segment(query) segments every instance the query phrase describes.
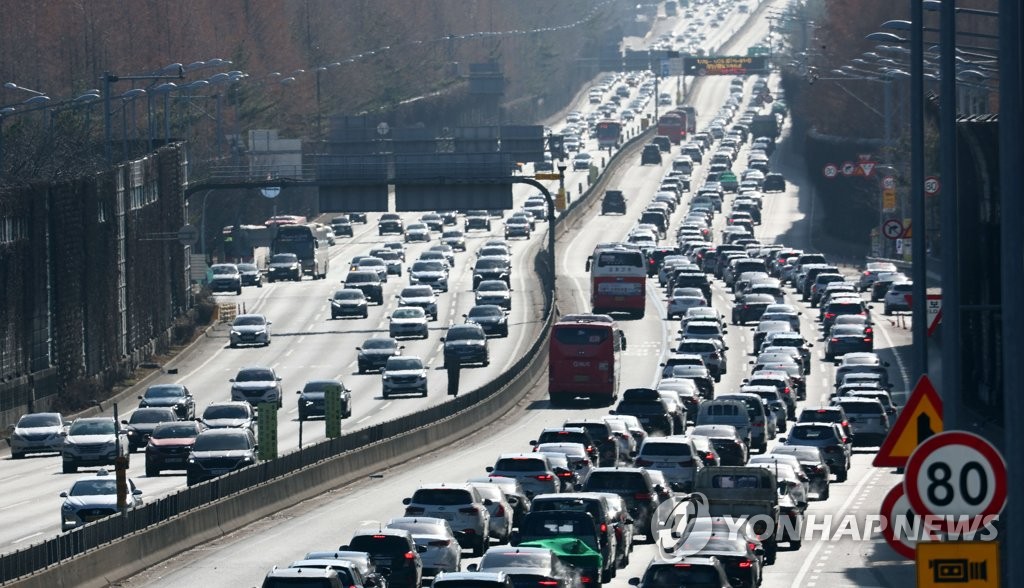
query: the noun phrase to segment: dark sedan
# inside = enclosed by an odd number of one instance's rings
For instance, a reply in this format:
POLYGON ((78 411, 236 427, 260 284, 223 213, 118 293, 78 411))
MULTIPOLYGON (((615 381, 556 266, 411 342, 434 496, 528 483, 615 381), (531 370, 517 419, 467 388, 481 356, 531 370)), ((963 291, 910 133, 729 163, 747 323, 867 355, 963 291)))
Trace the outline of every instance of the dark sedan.
POLYGON ((403 347, 398 344, 397 339, 381 337, 379 338, 371 338, 364 341, 361 347, 357 347, 358 355, 358 372, 361 374, 371 371, 380 371, 384 367, 389 357, 400 355, 403 347))
POLYGON ((838 357, 853 352, 873 352, 873 338, 870 334, 865 332, 867 327, 860 325, 836 325, 831 329, 830 336, 826 344, 825 355, 826 361, 833 361, 838 357))
POLYGON ((262 287, 262 274, 255 264, 238 264, 238 268, 241 275, 242 285, 245 286, 253 286, 262 287))
POLYGON ((134 411, 128 420, 123 420, 121 424, 125 424, 129 443, 129 451, 133 452, 147 445, 150 436, 157 425, 164 422, 178 422, 178 414, 171 408, 141 408, 134 411))
POLYGON ((186 387, 180 384, 159 384, 148 387, 144 395, 139 396, 139 408, 154 407, 169 407, 174 409, 179 419, 184 420, 189 420, 195 417, 195 405, 194 398, 186 387))
POLYGON ((740 324, 744 325, 752 321, 758 321, 768 306, 776 303, 776 301, 772 296, 765 294, 749 294, 744 296, 734 304, 732 312, 732 325, 740 324))
POLYGON ((470 310, 468 314, 463 315, 467 323, 475 323, 481 326, 487 335, 496 335, 502 337, 508 337, 508 319, 507 312, 498 305, 485 304, 473 306, 470 310))

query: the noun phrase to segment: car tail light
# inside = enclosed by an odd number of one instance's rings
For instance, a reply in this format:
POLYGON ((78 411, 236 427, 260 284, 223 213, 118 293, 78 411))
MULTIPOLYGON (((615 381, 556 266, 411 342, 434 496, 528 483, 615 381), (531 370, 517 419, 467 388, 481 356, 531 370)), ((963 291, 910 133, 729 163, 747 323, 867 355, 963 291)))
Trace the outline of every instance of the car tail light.
POLYGON ((865 276, 869 276, 871 275, 870 271, 866 271, 862 273, 865 276))
POLYGON ((825 314, 825 318, 828 319, 834 319, 836 315, 836 313, 828 312, 826 313, 825 314))
POLYGON ((448 547, 452 541, 449 540, 438 540, 436 541, 432 541, 428 543, 429 546, 438 547, 448 547))
POLYGON ((757 548, 757 546, 756 544, 752 542, 748 542, 748 545, 749 549, 753 550, 757 548))
POLYGON ((788 386, 784 388, 784 392, 786 395, 790 395, 791 393, 791 391, 789 387, 788 386))
POLYGON ((652 499, 652 495, 649 493, 643 492, 639 492, 634 494, 634 499, 640 501, 648 501, 652 499))
POLYGON ((674 563, 674 567, 681 568, 687 568, 691 567, 691 564, 679 563, 675 564, 674 563))
POLYGON ((534 478, 540 481, 548 481, 553 480, 554 476, 550 474, 542 474, 535 476, 536 477, 534 478))
POLYGON ((558 586, 558 581, 552 580, 540 580, 539 582, 538 580, 538 585, 543 586, 558 586))
POLYGON ((652 461, 640 458, 637 458, 634 462, 635 466, 640 467, 646 467, 652 465, 653 463, 652 461))
POLYGON ((821 414, 828 412, 824 409, 818 409, 816 412, 820 414, 821 414))
POLYGON ((839 339, 834 337, 829 340, 834 343, 840 342, 839 341, 839 339))
POLYGON ((385 539, 388 537, 385 535, 375 535, 374 534, 373 539, 385 539))
POLYGON ((600 526, 600 532, 604 533, 607 532, 607 524, 603 523, 600 526))
POLYGON ((583 575, 580 579, 582 583, 586 584, 590 584, 594 583, 594 579, 589 576, 583 575))
POLYGON ((414 515, 423 514, 425 509, 421 507, 406 507, 406 515, 414 515))
POLYGON ((711 452, 707 452, 704 457, 704 459, 709 460, 714 460, 715 456, 715 454, 711 452))
POLYGON ((865 342, 871 342, 874 340, 870 337, 866 337, 862 340, 865 342))
POLYGON ((406 552, 405 551, 404 558, 407 560, 411 560, 415 559, 415 553, 410 551, 406 552))
POLYGON ((751 568, 752 566, 752 562, 750 561, 743 561, 739 562, 739 567, 742 568, 751 568))
POLYGON ((476 507, 463 507, 465 508, 460 508, 458 512, 465 514, 478 514, 479 512, 478 508, 476 507))
POLYGON ((766 425, 762 422, 756 422, 752 425, 755 427, 758 428, 762 428, 766 425))
POLYGON ((568 478, 572 477, 573 473, 571 472, 563 472, 558 474, 559 477, 564 478, 568 478))
POLYGON ((503 505, 499 504, 498 504, 493 516, 498 517, 505 517, 506 515, 505 510, 503 505))

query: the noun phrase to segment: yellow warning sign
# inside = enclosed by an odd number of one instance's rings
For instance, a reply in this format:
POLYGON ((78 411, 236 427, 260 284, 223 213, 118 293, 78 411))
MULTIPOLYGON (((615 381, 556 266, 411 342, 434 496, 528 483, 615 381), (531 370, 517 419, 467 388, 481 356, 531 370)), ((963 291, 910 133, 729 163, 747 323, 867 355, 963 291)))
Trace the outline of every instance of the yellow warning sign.
POLYGON ((883 191, 883 203, 882 207, 884 212, 894 212, 896 209, 896 193, 895 189, 887 189, 883 191))
POLYGON ((904 467, 907 460, 920 443, 933 435, 943 432, 942 411, 942 401, 927 375, 922 375, 906 404, 874 458, 873 465, 877 467, 904 467))
POLYGON ((971 542, 917 542, 916 556, 917 588, 998 588, 1000 584, 999 541, 975 541, 971 542))

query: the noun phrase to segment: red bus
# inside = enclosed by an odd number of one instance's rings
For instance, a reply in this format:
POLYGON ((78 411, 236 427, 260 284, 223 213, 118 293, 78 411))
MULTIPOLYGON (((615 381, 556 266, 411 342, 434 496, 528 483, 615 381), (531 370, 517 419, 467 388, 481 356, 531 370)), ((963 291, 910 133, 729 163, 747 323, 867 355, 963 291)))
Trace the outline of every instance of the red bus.
POLYGON ((669 137, 673 144, 680 144, 686 137, 687 131, 686 126, 685 113, 681 114, 677 111, 660 116, 658 120, 658 135, 664 135, 669 137))
POLYGON ((618 147, 621 141, 622 127, 622 123, 610 120, 604 120, 597 123, 596 128, 596 132, 598 143, 600 149, 606 149, 612 147, 618 147))
POLYGON ((620 352, 626 350, 626 340, 622 331, 618 329, 614 319, 607 315, 580 314, 563 316, 552 328, 549 346, 549 401, 555 405, 580 397, 611 404, 616 400, 621 371, 620 352))
POLYGON ((609 246, 598 246, 587 262, 587 269, 590 273, 591 299, 593 312, 597 314, 601 313, 622 312, 641 318, 645 315, 647 273, 644 255, 639 248, 628 244, 616 244, 609 246))

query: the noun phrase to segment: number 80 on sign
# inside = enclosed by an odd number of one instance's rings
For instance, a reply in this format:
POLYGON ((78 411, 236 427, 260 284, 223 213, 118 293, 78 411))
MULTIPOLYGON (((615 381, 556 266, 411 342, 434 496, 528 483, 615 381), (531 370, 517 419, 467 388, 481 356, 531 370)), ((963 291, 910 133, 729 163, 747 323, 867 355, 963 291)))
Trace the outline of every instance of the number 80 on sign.
POLYGON ((996 516, 1005 508, 1007 493, 1007 478, 1005 461, 997 449, 980 436, 960 431, 949 431, 930 437, 916 449, 907 462, 905 484, 907 497, 915 512, 922 515, 962 517, 996 516))

